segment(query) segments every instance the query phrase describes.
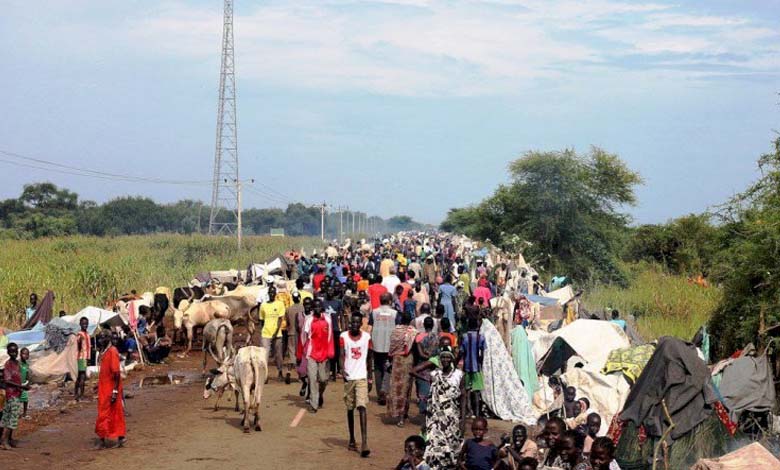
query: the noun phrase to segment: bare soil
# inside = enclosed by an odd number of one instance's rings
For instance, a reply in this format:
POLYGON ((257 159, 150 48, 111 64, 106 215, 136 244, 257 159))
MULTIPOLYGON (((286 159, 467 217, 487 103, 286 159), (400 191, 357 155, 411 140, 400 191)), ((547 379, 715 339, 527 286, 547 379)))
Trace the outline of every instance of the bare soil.
MULTIPOLYGON (((342 381, 330 382, 326 391, 324 407, 316 414, 305 413, 296 428, 290 425, 305 403, 298 394, 300 383, 285 384, 276 380, 276 369, 271 367, 271 381, 265 386, 261 419, 263 431, 246 434, 241 431, 240 415, 233 411, 233 397, 223 396, 219 411, 213 411, 214 397, 207 401, 202 398, 203 379, 200 374, 200 352, 183 359, 172 355, 170 364, 147 366, 144 370, 131 372, 126 380, 128 442, 125 448, 93 451, 96 404, 90 392, 95 381, 87 383, 89 399, 78 404, 72 403, 72 388, 60 389, 53 385, 37 393, 61 393, 63 399, 54 406, 32 411, 33 420, 21 422, 17 435, 20 447, 11 451, 0 451, 0 469, 107 469, 124 470, 145 468, 170 469, 213 469, 264 468, 272 469, 293 468, 299 470, 341 468, 394 468, 403 453, 403 439, 420 431, 418 425, 409 421, 403 429, 388 421, 385 408, 377 405, 372 392, 368 423, 370 455, 366 460, 347 450, 348 438, 342 381), (168 374, 181 383, 171 385, 168 374), (138 387, 144 378, 143 388, 138 387)), ((496 443, 501 433, 511 429, 511 423, 491 421, 489 436, 496 443)), ((412 404, 412 417, 416 416, 416 406, 412 404)))

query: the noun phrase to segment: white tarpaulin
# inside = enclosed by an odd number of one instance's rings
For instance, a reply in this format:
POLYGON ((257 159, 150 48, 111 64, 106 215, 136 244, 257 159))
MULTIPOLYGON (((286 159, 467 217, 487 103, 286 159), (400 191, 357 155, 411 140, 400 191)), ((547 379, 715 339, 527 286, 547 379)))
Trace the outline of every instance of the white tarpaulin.
POLYGON ((548 374, 557 369, 573 355, 579 356, 583 361, 584 367, 593 371, 599 371, 605 364, 611 351, 615 349, 627 348, 631 345, 624 331, 616 324, 601 320, 577 319, 572 323, 550 334, 554 337, 552 343, 539 361, 536 367, 548 374))
POLYGON ((606 431, 614 416, 621 411, 630 390, 630 386, 621 373, 616 373, 605 375, 595 371, 578 368, 573 368, 561 377, 568 386, 574 386, 577 390, 577 398, 584 397, 588 398, 592 409, 596 410, 602 419, 602 430, 606 431))
POLYGON ((574 292, 570 284, 566 286, 561 288, 545 294, 545 297, 557 299, 559 304, 563 305, 574 297, 574 292))
POLYGON ((78 326, 81 318, 85 317, 89 320, 88 332, 92 337, 98 325, 105 324, 109 326, 120 326, 125 323, 117 313, 92 306, 88 306, 76 314, 62 317, 61 319, 67 322, 78 326))

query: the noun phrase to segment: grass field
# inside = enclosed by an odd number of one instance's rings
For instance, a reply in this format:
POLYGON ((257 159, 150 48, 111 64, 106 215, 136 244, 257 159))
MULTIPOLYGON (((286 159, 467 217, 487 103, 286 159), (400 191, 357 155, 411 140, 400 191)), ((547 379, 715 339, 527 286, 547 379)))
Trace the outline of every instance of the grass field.
POLYGON ((722 293, 717 287, 704 288, 688 282, 686 277, 664 273, 658 266, 644 264, 630 266, 631 278, 630 285, 626 290, 613 286, 598 286, 584 294, 584 304, 589 311, 598 311, 605 308, 617 308, 624 317, 631 313, 637 318, 637 327, 645 340, 651 340, 666 335, 676 336, 689 341, 699 328, 708 322, 720 301, 722 293))
POLYGON ((21 325, 30 292, 36 292, 41 299, 47 290, 53 290, 56 296, 55 311, 63 310, 73 314, 88 305, 103 306, 107 301, 134 288, 139 292, 154 290, 158 286, 175 287, 185 285, 196 273, 213 270, 244 269, 252 262, 264 262, 267 258, 290 249, 305 249, 308 253, 322 245, 318 238, 274 237, 244 237, 244 249, 237 253, 235 238, 176 235, 149 235, 103 238, 78 236, 27 241, 4 240, 0 252, 0 326, 14 328, 21 325))

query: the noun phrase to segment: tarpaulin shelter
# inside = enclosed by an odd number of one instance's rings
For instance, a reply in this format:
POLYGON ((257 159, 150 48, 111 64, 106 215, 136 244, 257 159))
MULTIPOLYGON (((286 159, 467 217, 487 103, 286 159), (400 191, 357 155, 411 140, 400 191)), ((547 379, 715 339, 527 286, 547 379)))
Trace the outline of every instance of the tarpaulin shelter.
POLYGON ((673 337, 661 337, 656 349, 632 389, 620 414, 623 429, 617 446, 616 459, 622 468, 650 468, 655 445, 665 438, 668 448, 666 456, 670 468, 687 468, 699 458, 724 454, 729 434, 725 426, 714 412, 718 400, 706 365, 699 357, 694 345, 673 337), (639 440, 640 427, 644 430, 645 440, 639 440), (670 426, 667 410, 674 427, 670 426))
POLYGON ((553 339, 548 349, 537 363, 537 370, 544 375, 550 376, 560 369, 571 357, 576 356, 582 359, 583 366, 589 370, 598 371, 605 365, 610 352, 615 349, 625 348, 629 346, 629 341, 622 329, 609 321, 579 319, 549 334, 553 339))
POLYGON ((719 387, 724 404, 729 411, 729 415, 732 421, 737 422, 744 411, 765 412, 771 411, 775 406, 775 392, 773 375, 766 354, 762 354, 756 357, 750 356, 740 357, 732 361, 723 369, 719 387))
POLYGON ((718 401, 710 379, 710 373, 705 363, 700 359, 694 346, 677 338, 667 336, 660 339, 656 349, 631 391, 620 417, 625 421, 631 421, 638 426, 643 425, 648 436, 661 437, 667 426, 662 405, 663 400, 676 426, 669 435, 671 442, 687 433, 706 418, 712 414, 711 404, 718 401))

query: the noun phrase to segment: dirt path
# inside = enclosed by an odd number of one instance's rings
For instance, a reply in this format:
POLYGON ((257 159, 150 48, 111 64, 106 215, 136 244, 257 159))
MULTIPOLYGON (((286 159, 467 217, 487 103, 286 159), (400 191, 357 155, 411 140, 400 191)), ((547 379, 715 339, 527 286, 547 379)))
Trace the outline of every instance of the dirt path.
MULTIPOLYGON (((355 453, 346 451, 347 433, 341 381, 329 384, 325 394, 325 406, 315 415, 306 412, 295 428, 290 424, 305 404, 298 395, 299 383, 286 385, 272 379, 265 389, 261 416, 263 431, 244 434, 240 428, 240 416, 232 410, 234 403, 223 398, 219 412, 212 411, 214 398, 208 401, 202 400, 202 387, 195 358, 185 359, 175 359, 170 365, 144 371, 144 375, 173 373, 195 378, 195 382, 172 385, 137 386, 142 374, 132 373, 126 382, 127 390, 134 396, 126 401, 130 415, 127 420, 129 442, 126 448, 101 451, 90 451, 94 438, 95 402, 84 404, 53 418, 53 422, 30 433, 21 428, 19 449, 0 453, 0 467, 4 469, 25 469, 34 468, 50 470, 70 468, 123 470, 147 468, 172 469, 230 469, 259 467, 271 469, 294 468, 299 470, 341 468, 394 468, 402 454, 403 440, 409 435, 418 432, 418 427, 410 423, 403 429, 391 424, 384 424, 385 409, 372 401, 369 407, 369 444, 373 454, 367 459, 362 459, 355 453)), ((490 437, 497 441, 499 434, 508 430, 511 424, 491 421, 490 437)), ((412 416, 416 416, 416 408, 413 404, 412 416)))

